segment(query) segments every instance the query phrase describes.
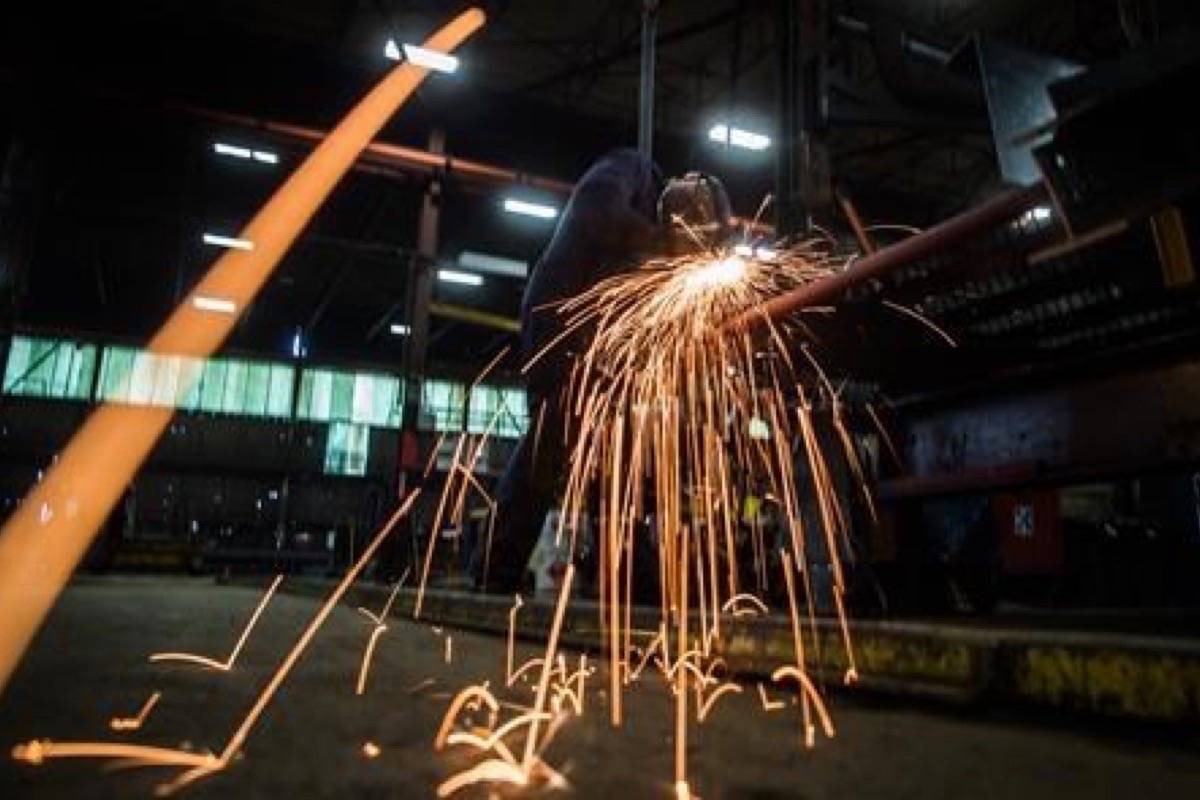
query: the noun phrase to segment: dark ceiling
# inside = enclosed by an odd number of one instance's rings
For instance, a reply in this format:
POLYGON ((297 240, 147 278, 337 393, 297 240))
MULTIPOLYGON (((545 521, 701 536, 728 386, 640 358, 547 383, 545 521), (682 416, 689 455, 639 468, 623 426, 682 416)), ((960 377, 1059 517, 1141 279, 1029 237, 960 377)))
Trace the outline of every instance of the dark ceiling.
MULTIPOLYGON (((303 143, 215 122, 182 109, 201 108, 326 129, 390 67, 381 54, 388 36, 416 41, 461 6, 455 3, 388 0, 249 0, 196 3, 137 0, 65 10, 57 6, 6 21, 0 34, 0 134, 10 168, 6 202, 28 216, 30 259, 17 291, 16 324, 143 340, 216 255, 199 241, 204 230, 237 229, 308 149, 303 143), (213 158, 210 145, 219 138, 263 146, 282 154, 277 168, 213 158)), ((1168 25, 1176 13, 1170 4, 959 0, 858 1, 833 4, 840 18, 870 24, 872 35, 855 34, 844 20, 830 48, 845 118, 832 114, 829 135, 835 179, 851 189, 868 219, 924 225, 964 208, 994 189, 997 175, 980 99, 942 91, 913 95, 944 78, 926 63, 892 69, 890 48, 904 36, 947 51, 980 30, 1039 50, 1089 63, 1119 55, 1153 24, 1168 25), (1156 4, 1157 19, 1128 14, 1156 4)), ((635 0, 516 0, 487 4, 490 22, 462 51, 463 67, 458 76, 433 76, 381 135, 385 141, 423 147, 433 128, 444 129, 449 152, 570 182, 603 151, 635 141, 640 3, 635 0)), ((406 289, 409 262, 400 254, 414 246, 423 178, 354 172, 340 186, 285 261, 230 343, 231 349, 286 354, 295 326, 305 326, 313 359, 377 364, 398 362, 401 346, 379 323, 395 318, 406 289)), ((739 211, 747 214, 774 185, 774 150, 758 154, 722 150, 705 141, 704 131, 716 119, 730 119, 775 136, 777 3, 748 0, 666 0, 660 15, 656 156, 669 173, 700 167, 725 177, 739 211)), ((449 261, 466 248, 533 261, 553 227, 512 218, 499 210, 499 195, 449 181, 443 208, 439 252, 449 261)), ((493 330, 440 320, 432 332, 431 359, 447 368, 470 369, 511 339, 493 330)), ((513 316, 522 286, 515 280, 490 279, 482 290, 438 286, 439 299, 513 316)))

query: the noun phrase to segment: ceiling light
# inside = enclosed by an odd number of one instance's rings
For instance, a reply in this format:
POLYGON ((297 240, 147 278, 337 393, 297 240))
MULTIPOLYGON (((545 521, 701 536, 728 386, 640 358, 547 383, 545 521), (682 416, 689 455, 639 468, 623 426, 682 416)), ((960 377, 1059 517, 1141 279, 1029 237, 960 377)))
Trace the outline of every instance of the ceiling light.
POLYGON ((252 151, 248 148, 218 142, 213 145, 214 151, 218 154, 236 157, 239 158, 248 159, 252 157, 252 151))
POLYGON ((408 324, 394 323, 390 325, 390 331, 393 335, 402 336, 407 336, 411 334, 411 328, 408 324))
POLYGON ((505 210, 512 213, 535 217, 543 219, 553 219, 558 215, 558 210, 552 206, 511 198, 505 198, 503 206, 505 210))
POLYGON ((457 71, 459 64, 459 59, 452 55, 419 46, 408 44, 398 46, 394 39, 390 39, 386 43, 384 53, 386 58, 393 61, 399 61, 403 60, 416 66, 444 73, 453 73, 457 71))
POLYGON ((274 152, 253 149, 221 142, 216 142, 212 147, 217 154, 248 160, 252 159, 261 163, 272 164, 278 163, 278 157, 274 152))
POLYGON ((203 233, 203 240, 205 244, 246 251, 253 250, 254 246, 252 241, 245 239, 209 233, 203 233))
POLYGON ((760 151, 769 147, 771 142, 770 137, 723 124, 716 124, 711 127, 708 134, 711 141, 751 150, 760 151))
POLYGON ((483 282, 482 277, 476 274, 447 269, 439 269, 437 275, 439 280, 446 282, 472 286, 481 286, 483 282))
POLYGON ((232 314, 236 312, 236 305, 232 300, 202 295, 195 295, 192 300, 194 307, 200 310, 221 313, 232 314))
POLYGON ((521 260, 470 251, 463 251, 458 258, 458 265, 483 272, 507 277, 524 278, 528 276, 528 263, 521 260))

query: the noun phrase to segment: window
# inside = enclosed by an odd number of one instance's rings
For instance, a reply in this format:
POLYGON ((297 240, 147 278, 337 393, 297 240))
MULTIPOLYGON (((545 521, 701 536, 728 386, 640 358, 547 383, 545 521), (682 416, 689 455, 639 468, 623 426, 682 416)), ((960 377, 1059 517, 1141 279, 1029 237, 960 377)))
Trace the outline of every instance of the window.
POLYGON ((286 418, 291 415, 293 368, 286 364, 219 358, 201 360, 188 357, 163 355, 133 348, 113 346, 104 349, 97 399, 135 404, 173 406, 185 410, 250 416, 286 418))
POLYGON ((435 379, 429 379, 423 382, 420 413, 420 428, 424 430, 432 430, 440 432, 457 432, 462 429, 465 400, 465 386, 459 382, 435 379))
POLYGON ((370 425, 342 422, 331 422, 329 426, 324 468, 325 474, 336 475, 359 476, 365 475, 370 446, 370 425))
POLYGON ((302 373, 297 414, 299 418, 315 421, 344 422, 395 428, 399 428, 403 394, 402 382, 395 376, 358 372, 348 372, 325 369, 308 369, 302 373))
POLYGON ((96 360, 96 346, 65 340, 15 335, 12 340, 3 379, 3 390, 5 394, 35 397, 84 400, 89 398, 96 360))
POLYGON ((476 387, 471 393, 467 424, 468 431, 472 433, 484 433, 491 429, 493 435, 503 438, 515 438, 521 436, 528 427, 528 414, 524 390, 516 387, 498 387, 482 385, 476 387))

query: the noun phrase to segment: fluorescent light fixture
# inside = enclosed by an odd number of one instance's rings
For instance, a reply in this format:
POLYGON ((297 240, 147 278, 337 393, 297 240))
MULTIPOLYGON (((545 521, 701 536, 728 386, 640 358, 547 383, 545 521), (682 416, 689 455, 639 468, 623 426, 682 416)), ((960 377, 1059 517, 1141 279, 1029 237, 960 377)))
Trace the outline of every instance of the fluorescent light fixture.
POLYGON ((221 313, 232 314, 236 312, 236 304, 231 300, 223 298, 212 297, 204 295, 195 295, 192 300, 193 306, 200 310, 221 313))
POLYGON ((459 61, 457 57, 448 54, 414 45, 404 44, 403 48, 405 60, 413 65, 444 73, 453 73, 458 69, 459 61))
POLYGON ((519 278, 525 278, 528 274, 528 263, 520 260, 470 251, 463 251, 458 258, 458 265, 463 267, 501 276, 519 278))
POLYGON ((558 215, 558 210, 552 206, 511 198, 505 198, 503 206, 505 210, 512 213, 535 217, 543 219, 553 219, 558 215))
POLYGON ((211 245, 240 250, 247 251, 253 250, 254 246, 252 241, 244 239, 205 232, 203 236, 204 243, 211 245))
POLYGON ((1050 220, 1054 216, 1051 207, 1044 205, 1037 205, 1027 210, 1021 214, 1019 218, 1012 223, 1013 227, 1018 227, 1038 222, 1045 222, 1050 220))
POLYGON ((386 58, 393 61, 400 61, 402 57, 401 52, 395 40, 389 38, 385 46, 384 53, 386 58))
POLYGON ((249 148, 218 142, 214 144, 214 151, 218 154, 236 157, 239 158, 248 159, 252 157, 252 152, 249 148))
POLYGON ((770 247, 765 246, 761 246, 754 249, 754 257, 761 261, 773 261, 778 255, 776 250, 770 247))
POLYGON ((300 329, 297 329, 293 336, 291 349, 293 357, 298 358, 302 357, 305 353, 305 349, 303 345, 303 337, 300 329))
POLYGON ((744 258, 753 256, 754 252, 753 248, 747 244, 739 244, 734 247, 734 254, 744 258))
POLYGON ((437 275, 439 280, 446 282, 472 286, 481 286, 483 282, 483 278, 476 274, 447 269, 439 269, 437 275))
POLYGON ((272 164, 278 163, 278 157, 274 152, 253 149, 221 142, 216 142, 213 146, 214 151, 219 154, 248 160, 252 159, 261 163, 272 164))
POLYGON ((711 141, 757 151, 765 150, 771 143, 770 137, 723 124, 716 124, 711 127, 708 134, 711 141))
POLYGON ((411 328, 408 324, 394 323, 390 325, 390 331, 393 335, 402 336, 407 336, 411 334, 411 328))

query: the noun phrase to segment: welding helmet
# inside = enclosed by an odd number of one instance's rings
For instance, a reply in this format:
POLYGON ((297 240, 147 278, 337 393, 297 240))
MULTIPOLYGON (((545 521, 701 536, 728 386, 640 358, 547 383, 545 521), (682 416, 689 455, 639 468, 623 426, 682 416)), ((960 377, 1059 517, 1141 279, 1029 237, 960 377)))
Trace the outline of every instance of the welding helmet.
POLYGON ((658 216, 660 224, 665 227, 673 244, 678 243, 682 247, 673 249, 694 250, 697 246, 693 233, 707 248, 717 248, 727 241, 732 231, 730 202, 722 182, 715 176, 699 172, 690 172, 685 175, 669 179, 658 200, 658 216))

